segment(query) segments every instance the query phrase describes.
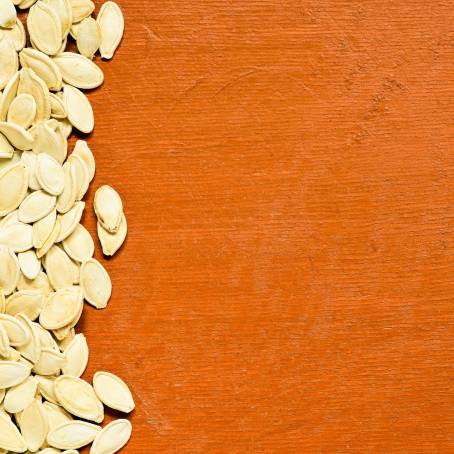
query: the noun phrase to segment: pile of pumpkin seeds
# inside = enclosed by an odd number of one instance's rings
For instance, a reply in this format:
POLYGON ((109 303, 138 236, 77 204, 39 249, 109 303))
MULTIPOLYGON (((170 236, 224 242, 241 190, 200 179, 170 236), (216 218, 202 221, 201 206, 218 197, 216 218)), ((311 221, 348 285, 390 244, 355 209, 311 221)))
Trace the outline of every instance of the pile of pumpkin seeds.
MULTIPOLYGON (((85 301, 99 309, 107 306, 112 290, 110 277, 100 262, 93 258, 95 244, 90 234, 80 222, 85 208, 84 196, 95 174, 95 159, 86 141, 79 140, 68 156, 68 140, 73 128, 88 135, 94 128, 93 110, 83 90, 99 87, 104 81, 103 71, 92 60, 98 51, 103 59, 112 58, 122 38, 124 25, 122 12, 116 3, 109 1, 103 4, 96 18, 92 17, 95 7, 91 0, 0 0, 0 454, 29 452, 74 454, 80 448, 91 443, 91 454, 111 454, 121 449, 131 437, 131 423, 126 419, 118 419, 102 427, 105 406, 127 414, 134 410, 134 401, 128 386, 116 375, 100 371, 95 374, 91 384, 80 378, 86 369, 89 351, 85 335, 75 332, 85 301), (18 10, 29 10, 26 19, 29 39, 17 14, 18 10), (74 42, 78 52, 66 51, 69 35, 74 42)), ((111 257, 122 245, 128 232, 121 197, 112 187, 105 185, 97 189, 94 200, 94 210, 98 219, 97 231, 103 253, 111 257)))

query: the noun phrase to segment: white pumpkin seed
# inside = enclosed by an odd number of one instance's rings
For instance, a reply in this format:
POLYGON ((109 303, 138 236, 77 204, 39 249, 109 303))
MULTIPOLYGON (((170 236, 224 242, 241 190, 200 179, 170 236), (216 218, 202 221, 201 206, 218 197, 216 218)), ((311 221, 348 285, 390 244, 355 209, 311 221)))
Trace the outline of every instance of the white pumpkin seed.
POLYGON ((101 69, 93 62, 82 55, 71 52, 63 52, 52 59, 57 65, 62 73, 63 81, 77 88, 84 89, 91 89, 100 86, 104 80, 104 75, 101 69))
POLYGON ((125 240, 127 233, 127 222, 124 213, 122 213, 122 219, 118 231, 114 233, 110 233, 102 226, 100 222, 97 223, 97 233, 101 244, 102 250, 104 255, 109 256, 113 256, 120 248, 125 240))
POLYGON ((27 446, 25 441, 17 428, 6 414, 0 412, 0 448, 4 449, 7 451, 11 451, 19 453, 23 453, 27 450, 27 446))
POLYGON ((27 251, 33 247, 33 243, 32 226, 25 224, 21 222, 17 222, 9 225, 1 229, 0 230, 0 244, 6 245, 11 251, 16 252, 23 252, 27 251))
POLYGON ((89 186, 90 181, 89 174, 88 170, 83 160, 77 155, 71 154, 68 159, 67 162, 71 164, 74 170, 75 174, 76 196, 76 200, 81 200, 84 196, 89 186))
POLYGON ((44 296, 42 292, 38 290, 21 290, 14 293, 6 299, 6 313, 10 315, 15 316, 21 313, 27 316, 31 320, 37 319, 41 311, 44 304, 44 296))
POLYGON ((62 367, 62 373, 65 375, 69 375, 77 377, 80 377, 86 369, 88 361, 89 353, 87 342, 85 336, 82 334, 77 334, 65 349, 64 353, 66 357, 66 360, 62 367))
POLYGON ((33 139, 31 135, 23 128, 13 123, 0 122, 0 133, 2 133, 14 147, 20 150, 28 150, 32 148, 33 143, 33 139))
POLYGON ((14 4, 11 0, 0 0, 0 27, 7 28, 12 28, 16 22, 17 16, 14 4))
POLYGON ((69 0, 72 8, 73 19, 71 20, 75 23, 81 22, 85 18, 91 15, 95 7, 94 3, 90 0, 69 0))
POLYGON ((64 172, 62 166, 52 157, 46 153, 39 154, 37 159, 36 174, 37 179, 41 187, 48 193, 52 195, 57 196, 63 192, 65 180, 64 177, 64 172))
POLYGON ((19 221, 26 223, 33 223, 47 216, 55 207, 56 201, 56 197, 41 190, 33 192, 25 198, 19 207, 19 221))
POLYGON ((62 243, 64 249, 68 256, 74 260, 78 262, 85 262, 93 257, 94 251, 94 243, 92 238, 90 234, 82 224, 78 224, 75 229, 62 243))
POLYGON ((0 322, 5 329, 8 335, 10 345, 14 347, 23 346, 27 344, 30 339, 30 335, 29 331, 25 325, 21 321, 14 317, 6 314, 0 314, 0 322))
POLYGON ((47 437, 47 441, 50 445, 60 449, 77 449, 89 444, 94 440, 101 428, 97 425, 82 421, 72 421, 61 424, 50 431, 47 437))
POLYGON ((61 99, 53 93, 50 93, 51 115, 54 118, 59 119, 63 119, 67 117, 67 113, 65 105, 62 99, 61 99))
POLYGON ((34 250, 27 250, 29 251, 22 252, 18 254, 18 259, 21 271, 26 278, 32 280, 36 278, 40 272, 41 268, 41 264, 39 259, 38 259, 34 250))
POLYGON ((34 365, 33 370, 34 373, 44 376, 51 376, 58 375, 63 365, 65 360, 65 356, 60 352, 52 348, 42 347, 41 349, 41 353, 37 361, 34 365))
POLYGON ((27 278, 21 273, 19 279, 17 286, 18 290, 38 290, 42 292, 45 296, 49 294, 52 290, 47 276, 44 272, 40 272, 36 278, 32 280, 27 278))
POLYGON ((71 164, 71 161, 67 161, 63 166, 64 176, 65 180, 64 189, 62 193, 58 196, 57 201, 57 209, 59 213, 63 214, 68 212, 75 204, 78 193, 77 182, 77 178, 75 166, 71 164))
POLYGON ((65 85, 63 90, 64 96, 64 101, 67 109, 68 119, 75 128, 84 133, 91 133, 94 127, 94 114, 90 103, 87 97, 78 89, 69 85, 65 85))
POLYGON ((5 396, 4 403, 4 408, 7 412, 12 413, 18 413, 22 411, 32 403, 35 397, 38 385, 38 381, 36 377, 30 375, 25 381, 15 386, 8 389, 5 396))
POLYGON ((27 445, 28 451, 36 452, 45 442, 48 431, 48 424, 46 415, 41 402, 39 399, 34 399, 29 406, 24 409, 20 417, 19 425, 21 433, 27 445))
POLYGON ((100 27, 97 21, 91 17, 88 17, 82 20, 78 28, 77 37, 77 47, 80 54, 90 59, 92 59, 99 48, 101 43, 101 32, 100 27))
POLYGON ((105 405, 113 409, 127 413, 129 413, 135 408, 135 404, 131 392, 125 382, 115 375, 108 372, 98 372, 94 375, 93 384, 96 394, 105 405))
MULTIPOLYGON (((17 91, 18 94, 29 94, 34 97, 36 105, 36 113, 35 120, 38 122, 49 120, 51 111, 49 90, 46 84, 31 68, 24 67, 20 70, 19 85, 17 91)), ((31 146, 25 149, 31 149, 31 146)))
POLYGON ((57 290, 67 287, 71 287, 73 283, 73 266, 71 260, 63 249, 56 245, 55 245, 50 248, 45 257, 44 265, 50 282, 53 288, 57 290))
POLYGON ((124 31, 124 19, 120 8, 114 1, 107 1, 102 6, 99 12, 97 19, 100 26, 102 38, 100 48, 101 57, 105 59, 111 59, 122 39, 124 31))
POLYGON ((119 195, 111 186, 104 185, 99 187, 95 194, 94 201, 94 209, 98 220, 104 229, 105 229, 109 232, 114 233, 118 231, 122 219, 123 207, 121 199, 119 195))
POLYGON ((96 260, 92 258, 82 264, 80 275, 80 285, 82 289, 85 300, 96 308, 100 309, 106 307, 111 295, 112 290, 112 286, 110 278, 104 267, 96 260))
POLYGON ((24 27, 22 23, 19 19, 16 19, 15 23, 12 28, 8 29, 4 29, 0 30, 0 35, 9 39, 13 44, 16 51, 19 52, 25 47, 26 41, 26 35, 24 27))
POLYGON ((75 203, 73 207, 66 213, 59 216, 61 227, 60 233, 56 241, 56 242, 60 242, 66 239, 70 235, 74 232, 80 221, 85 207, 85 202, 80 201, 75 203))
POLYGON ((0 99, 0 121, 6 120, 7 113, 10 105, 15 96, 16 96, 19 84, 19 80, 20 74, 18 70, 10 79, 3 91, 3 95, 0 99))
POLYGON ((60 20, 62 32, 62 35, 65 39, 68 34, 73 21, 72 8, 69 0, 41 0, 48 6, 55 11, 60 20))
POLYGON ((124 419, 120 419, 111 422, 100 431, 97 435, 90 450, 90 454, 113 454, 117 452, 126 445, 130 438, 132 433, 132 427, 130 422, 124 419))
POLYGON ((17 385, 21 383, 30 376, 30 368, 18 362, 10 361, 0 361, 0 388, 4 389, 12 387, 17 385))
POLYGON ((83 307, 82 295, 80 290, 74 287, 58 289, 56 292, 50 294, 46 299, 45 304, 41 312, 39 319, 40 324, 45 328, 54 330, 66 326, 80 313, 81 307, 83 307))
POLYGON ((3 295, 7 296, 13 292, 17 285, 19 279, 20 273, 20 269, 18 261, 16 256, 8 247, 4 245, 0 245, 0 287, 3 291, 3 295))
POLYGON ((34 120, 36 115, 36 108, 37 110, 35 99, 29 94, 23 93, 16 97, 11 103, 9 108, 7 117, 7 121, 18 125, 25 129, 29 128, 34 120))

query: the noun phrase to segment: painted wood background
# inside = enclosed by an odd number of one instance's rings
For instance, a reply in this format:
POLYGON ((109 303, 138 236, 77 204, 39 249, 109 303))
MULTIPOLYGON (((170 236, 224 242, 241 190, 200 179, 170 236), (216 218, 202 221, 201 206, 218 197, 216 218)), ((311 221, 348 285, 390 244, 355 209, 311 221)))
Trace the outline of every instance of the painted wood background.
MULTIPOLYGON (((115 371, 131 384, 138 406, 132 418, 135 435, 124 453, 215 453, 454 453, 454 56, 454 3, 444 0, 298 0, 208 0, 193 2, 178 0, 119 0, 126 17, 126 36, 113 61, 100 63, 106 75, 105 86, 91 94, 97 124, 90 144, 97 158, 97 175, 88 198, 89 206, 98 185, 111 183, 123 196, 130 234, 120 254, 105 264, 113 279, 114 293, 108 310, 86 309, 82 325, 92 349, 87 379, 97 369, 115 371)), ((90 209, 85 220, 94 234, 94 217, 90 209)))

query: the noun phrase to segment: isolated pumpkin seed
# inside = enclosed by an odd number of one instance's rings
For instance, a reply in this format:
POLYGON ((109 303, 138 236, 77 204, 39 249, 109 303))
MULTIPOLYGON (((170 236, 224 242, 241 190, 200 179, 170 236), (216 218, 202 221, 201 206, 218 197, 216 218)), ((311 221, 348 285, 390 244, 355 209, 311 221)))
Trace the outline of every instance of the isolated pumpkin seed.
POLYGON ((80 54, 92 60, 99 47, 101 42, 101 32, 100 27, 97 21, 91 17, 88 17, 82 20, 78 28, 77 37, 77 47, 80 54))
POLYGON ((104 80, 104 75, 101 69, 93 62, 82 55, 71 52, 64 52, 52 58, 53 60, 61 70, 63 81, 77 88, 84 89, 91 89, 100 86, 104 80))
POLYGON ((109 256, 113 256, 118 250, 122 245, 126 237, 127 233, 127 223, 125 215, 122 212, 122 220, 119 228, 117 232, 111 233, 104 229, 100 222, 97 223, 97 231, 98 237, 100 241, 102 249, 104 255, 109 256))
POLYGON ((85 336, 82 334, 77 334, 65 349, 64 353, 66 357, 66 360, 62 367, 62 373, 65 375, 69 375, 77 377, 81 376, 85 370, 87 366, 89 353, 87 342, 85 336))
POLYGON ((14 5, 11 0, 0 0, 0 27, 7 28, 12 28, 16 22, 17 16, 16 11, 14 5))
POLYGON ((34 399, 29 406, 25 408, 21 415, 19 423, 20 430, 29 450, 35 452, 44 444, 48 431, 48 425, 46 415, 40 400, 34 399))
POLYGON ((63 249, 56 245, 53 245, 47 253, 45 257, 44 265, 50 282, 53 288, 57 290, 67 287, 71 287, 73 283, 73 268, 71 260, 63 249))
POLYGON ((94 251, 94 243, 92 238, 90 234, 82 224, 78 224, 75 229, 62 243, 64 249, 68 256, 74 260, 78 262, 84 262, 88 260, 93 257, 94 251))
POLYGON ((90 0, 69 0, 72 8, 73 17, 72 21, 75 23, 81 22, 85 18, 91 15, 95 7, 94 3, 90 0))
POLYGON ((109 232, 114 233, 118 231, 122 219, 123 207, 121 199, 119 195, 111 186, 104 185, 99 187, 95 194, 94 201, 94 209, 98 220, 104 229, 105 229, 109 232))
POLYGON ((110 278, 104 267, 96 260, 92 258, 82 264, 80 275, 80 285, 82 289, 85 300, 96 308, 100 309, 106 307, 111 295, 112 290, 112 286, 110 278))
POLYGON ((91 133, 94 127, 94 114, 90 103, 87 97, 78 89, 69 85, 65 85, 63 90, 65 103, 67 111, 68 119, 75 128, 84 133, 91 133))
POLYGON ((27 446, 25 441, 17 428, 6 414, 0 412, 0 448, 10 451, 21 453, 25 452, 27 450, 27 446))
POLYGON ((61 21, 60 19, 55 11, 40 0, 30 10, 27 19, 27 25, 30 36, 30 38, 38 49, 44 53, 50 55, 56 55, 59 49, 63 38, 61 21))
POLYGON ((38 290, 21 290, 14 293, 7 298, 6 303, 6 313, 10 315, 15 316, 20 313, 22 313, 27 316, 30 320, 34 320, 38 318, 44 304, 44 296, 42 292, 38 290))
POLYGON ((100 431, 97 435, 90 450, 90 454, 113 454, 117 452, 126 445, 130 438, 132 433, 132 427, 130 422, 125 419, 120 419, 111 422, 100 431))
POLYGON ((121 41, 124 31, 124 19, 120 8, 114 1, 107 1, 102 5, 97 18, 101 31, 102 38, 100 48, 101 57, 105 59, 111 59, 121 41))
POLYGON ((8 112, 7 119, 8 122, 14 123, 23 128, 28 129, 34 121, 36 114, 36 104, 35 99, 31 95, 23 93, 18 96, 14 99, 10 105, 8 112))
POLYGON ((3 389, 9 388, 17 385, 21 383, 30 376, 30 368, 18 362, 12 361, 0 361, 0 388, 3 389))
POLYGON ((8 389, 5 396, 4 403, 4 408, 7 412, 12 413, 18 413, 22 411, 32 403, 35 397, 38 385, 38 380, 33 376, 29 376, 25 381, 15 386, 8 389))
POLYGON ((0 244, 6 245, 11 251, 16 252, 22 252, 27 251, 33 247, 33 243, 32 226, 25 224, 21 222, 17 222, 9 225, 1 229, 0 230, 0 244))
POLYGON ((37 179, 41 187, 48 193, 55 196, 60 195, 64 189, 64 172, 62 166, 52 157, 46 153, 39 154, 37 159, 36 174, 37 179))
POLYGON ((89 444, 94 440, 101 428, 97 425, 82 421, 72 421, 61 424, 50 431, 47 437, 47 441, 50 445, 60 449, 77 449, 89 444))
POLYGON ((62 77, 60 69, 58 67, 50 57, 41 51, 30 48, 24 48, 19 55, 20 62, 22 67, 32 69, 40 79, 44 81, 49 90, 57 91, 61 89, 62 85, 62 77))
POLYGON ((19 279, 20 273, 20 269, 18 261, 16 255, 6 246, 0 244, 0 287, 3 291, 3 295, 7 296, 13 292, 17 285, 19 279))
POLYGON ((42 190, 33 192, 25 198, 19 207, 19 221, 26 223, 33 223, 47 216, 55 207, 56 201, 56 197, 42 190))
POLYGON ((94 375, 93 384, 96 394, 105 405, 113 409, 127 413, 131 412, 135 407, 134 401, 131 393, 126 383, 117 376, 108 372, 98 372, 94 375))

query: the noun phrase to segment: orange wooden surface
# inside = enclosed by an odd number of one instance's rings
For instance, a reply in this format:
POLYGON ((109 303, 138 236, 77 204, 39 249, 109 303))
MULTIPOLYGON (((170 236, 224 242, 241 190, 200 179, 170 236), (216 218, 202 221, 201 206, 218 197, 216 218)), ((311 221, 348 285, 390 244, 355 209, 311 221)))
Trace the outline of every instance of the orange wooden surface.
MULTIPOLYGON (((138 404, 133 417, 134 435, 125 453, 454 453, 454 140, 454 8, 450 1, 396 0, 207 0, 199 2, 119 0, 126 17, 126 36, 113 62, 100 63, 106 75, 104 87, 90 94, 98 124, 90 142, 97 159, 97 175, 89 195, 90 206, 96 186, 112 183, 123 196, 129 227, 129 239, 119 255, 106 263, 115 291, 108 310, 86 309, 82 325, 92 349, 87 379, 97 369, 113 370, 130 383, 138 404)), ((85 220, 94 234, 94 217, 91 210, 85 220)))

